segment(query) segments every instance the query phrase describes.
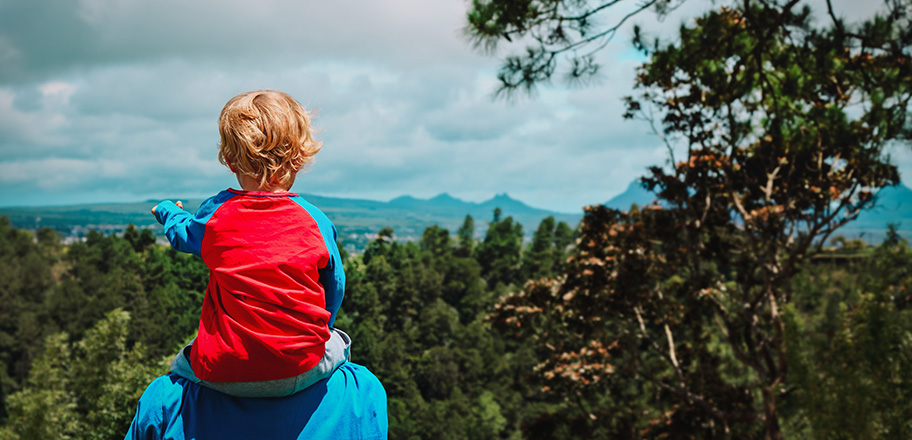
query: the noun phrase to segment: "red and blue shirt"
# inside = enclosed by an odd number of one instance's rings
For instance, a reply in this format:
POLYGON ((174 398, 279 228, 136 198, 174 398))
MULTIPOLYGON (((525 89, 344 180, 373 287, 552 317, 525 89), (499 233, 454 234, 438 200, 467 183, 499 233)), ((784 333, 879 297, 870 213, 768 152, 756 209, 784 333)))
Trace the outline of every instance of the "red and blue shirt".
POLYGON ((190 361, 195 374, 201 379, 216 382, 239 382, 273 380, 296 376, 314 367, 324 355, 324 346, 343 298, 345 279, 334 226, 322 212, 295 193, 279 193, 244 191, 228 189, 205 201, 194 216, 167 201, 156 206, 155 215, 174 249, 200 256, 211 272, 202 310, 198 336, 192 347, 190 361))

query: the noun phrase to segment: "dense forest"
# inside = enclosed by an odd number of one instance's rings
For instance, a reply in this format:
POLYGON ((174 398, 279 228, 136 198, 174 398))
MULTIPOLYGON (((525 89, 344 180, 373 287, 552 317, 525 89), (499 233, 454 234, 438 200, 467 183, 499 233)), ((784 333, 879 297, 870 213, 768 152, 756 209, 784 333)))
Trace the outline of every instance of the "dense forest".
MULTIPOLYGON (((62 247, 55 232, 48 228, 34 233, 13 228, 5 217, 0 217, 0 294, 2 381, 3 438, 115 438, 125 433, 140 393, 154 377, 166 373, 168 360, 195 332, 209 271, 199 259, 156 244, 151 231, 130 228, 122 237, 91 232, 86 240, 62 247)), ((389 394, 392 438, 499 438, 502 434, 519 433, 520 422, 551 407, 530 405, 530 392, 519 380, 535 363, 531 348, 493 332, 486 320, 498 296, 529 278, 553 275, 573 240, 571 227, 550 217, 541 223, 530 246, 522 250, 523 227, 496 211, 484 242, 474 242, 474 220, 467 216, 456 237, 437 227, 427 229, 419 243, 399 243, 392 240, 393 231, 387 228, 359 255, 346 255, 347 293, 336 325, 353 336, 353 361, 368 366, 383 382, 389 394)))
MULTIPOLYGON (((436 227, 428 228, 419 243, 396 243, 387 228, 360 255, 346 255, 347 293, 337 325, 353 335, 352 361, 368 366, 382 381, 389 395, 391 439, 602 438, 651 438, 692 436, 685 431, 673 431, 675 410, 663 407, 635 377, 619 371, 614 376, 627 387, 627 401, 612 401, 608 394, 566 393, 533 372, 546 368, 553 353, 549 347, 514 334, 495 318, 503 300, 530 280, 553 278, 577 252, 571 228, 548 218, 537 227, 533 241, 522 246, 522 226, 495 212, 483 242, 473 240, 474 220, 469 216, 456 234, 436 227)), ((85 242, 62 246, 50 228, 34 232, 14 229, 0 217, 0 345, 2 367, 2 438, 119 438, 125 433, 139 396, 152 378, 167 372, 167 361, 195 332, 208 271, 199 259, 156 244, 149 233, 131 229, 123 237, 91 233, 85 242)), ((792 372, 781 409, 784 432, 803 438, 904 438, 912 434, 912 368, 912 319, 909 302, 912 285, 912 250, 894 234, 876 248, 843 239, 795 278, 793 302, 786 311, 792 372)), ((751 381, 751 374, 732 369, 730 380, 751 381)), ((567 373, 584 382, 586 375, 568 369, 567 373)))

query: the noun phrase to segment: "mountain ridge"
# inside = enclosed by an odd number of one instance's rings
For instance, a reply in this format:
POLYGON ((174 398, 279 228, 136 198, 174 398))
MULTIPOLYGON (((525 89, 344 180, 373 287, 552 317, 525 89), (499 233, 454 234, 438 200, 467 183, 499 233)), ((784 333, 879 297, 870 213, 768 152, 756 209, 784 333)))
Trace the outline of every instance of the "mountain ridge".
MULTIPOLYGON (((880 243, 883 239, 887 230, 887 225, 891 223, 895 225, 898 233, 908 240, 912 241, 912 190, 903 183, 892 186, 881 188, 875 195, 875 203, 868 208, 861 211, 856 219, 837 230, 834 234, 852 238, 860 238, 872 244, 880 243)), ((634 202, 641 207, 659 199, 655 194, 646 190, 637 179, 630 183, 625 191, 613 197, 603 204, 607 207, 627 211, 634 202)))
MULTIPOLYGON (((356 249, 385 226, 393 227, 397 236, 406 240, 418 240, 428 226, 436 225, 455 233, 468 214, 475 218, 476 236, 482 237, 495 208, 501 208, 503 218, 511 216, 522 225, 526 236, 530 237, 543 219, 550 216, 575 228, 583 214, 569 214, 532 207, 503 193, 482 202, 463 201, 444 192, 426 200, 404 195, 385 202, 366 199, 353 199, 298 193, 304 198, 322 210, 336 225, 342 242, 357 242, 356 249)), ((15 227, 26 229, 51 227, 65 236, 78 238, 90 229, 98 229, 111 233, 121 232, 129 223, 141 228, 151 228, 161 237, 163 230, 148 210, 160 200, 149 200, 138 202, 85 204, 37 207, 0 207, 0 216, 7 215, 15 227)), ((183 203, 186 210, 194 213, 205 199, 183 198, 183 203)))

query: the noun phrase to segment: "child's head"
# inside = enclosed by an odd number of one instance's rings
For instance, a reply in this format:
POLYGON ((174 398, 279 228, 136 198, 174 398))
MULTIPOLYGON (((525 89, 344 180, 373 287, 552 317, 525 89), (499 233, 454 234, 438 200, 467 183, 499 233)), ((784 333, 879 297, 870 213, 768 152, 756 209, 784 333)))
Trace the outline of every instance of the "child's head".
POLYGON ((252 177, 265 187, 290 188, 298 171, 313 160, 313 156, 321 149, 321 143, 314 138, 308 112, 296 101, 285 93, 268 90, 263 90, 239 94, 231 99, 224 107, 219 118, 220 141, 218 158, 221 163, 227 166, 235 173, 252 177))

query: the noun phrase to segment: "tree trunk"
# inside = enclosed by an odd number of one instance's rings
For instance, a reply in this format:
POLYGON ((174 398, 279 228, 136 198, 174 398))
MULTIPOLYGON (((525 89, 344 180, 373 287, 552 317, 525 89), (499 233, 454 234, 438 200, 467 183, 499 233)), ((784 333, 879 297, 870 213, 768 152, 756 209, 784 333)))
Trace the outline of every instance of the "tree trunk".
POLYGON ((765 440, 783 440, 778 421, 778 415, 776 398, 778 393, 778 383, 771 386, 764 387, 762 393, 764 409, 765 440))

